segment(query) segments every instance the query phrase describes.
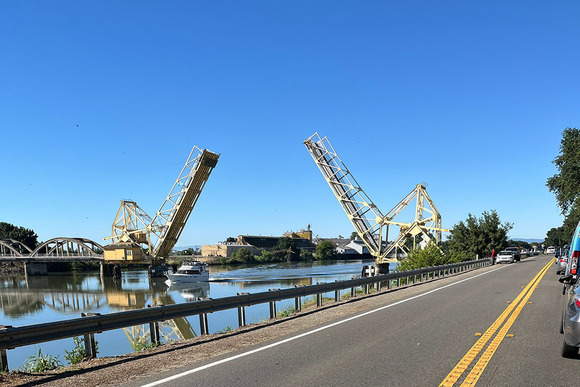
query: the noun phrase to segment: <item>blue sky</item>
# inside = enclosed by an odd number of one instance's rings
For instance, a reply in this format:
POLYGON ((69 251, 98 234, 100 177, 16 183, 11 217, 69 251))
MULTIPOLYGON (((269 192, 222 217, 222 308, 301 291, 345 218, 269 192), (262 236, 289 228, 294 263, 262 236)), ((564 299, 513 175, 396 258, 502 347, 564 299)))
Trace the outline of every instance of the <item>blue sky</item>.
POLYGON ((385 214, 420 182, 428 182, 428 190, 448 229, 469 215, 493 209, 514 226, 509 236, 520 238, 543 238, 547 230, 561 225, 562 217, 544 182, 557 171, 551 161, 558 155, 561 132, 567 127, 580 127, 580 1, 364 1, 217 1, 102 1, 98 2, 30 1, 0 2, 0 126, 2 133, 3 188, 0 194, 0 220, 36 230, 41 241, 60 236, 89 238, 101 242, 109 233, 121 199, 133 199, 153 216, 174 183, 193 145, 222 154, 177 245, 211 244, 239 234, 274 235, 312 225, 313 233, 322 237, 347 236, 354 230, 302 143, 315 132, 328 137, 361 186, 385 214))

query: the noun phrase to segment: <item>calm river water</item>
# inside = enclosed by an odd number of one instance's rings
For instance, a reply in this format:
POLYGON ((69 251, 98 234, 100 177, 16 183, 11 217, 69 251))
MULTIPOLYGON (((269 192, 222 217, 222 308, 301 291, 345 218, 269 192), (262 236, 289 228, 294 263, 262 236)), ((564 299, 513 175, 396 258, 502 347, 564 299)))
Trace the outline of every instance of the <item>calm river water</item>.
MULTIPOLYGON (((115 282, 111 279, 101 279, 98 272, 53 275, 38 277, 10 276, 0 276, 0 307, 2 314, 0 325, 21 326, 80 317, 81 313, 99 313, 103 314, 158 305, 167 305, 194 301, 202 297, 220 298, 235 295, 239 292, 256 293, 275 288, 289 288, 298 285, 306 285, 350 279, 354 276, 360 276, 363 265, 372 264, 373 260, 363 261, 348 261, 285 263, 226 267, 220 266, 210 266, 210 282, 184 285, 179 287, 167 286, 162 278, 150 282, 146 270, 125 270, 120 281, 115 282)), ((133 344, 141 337, 146 337, 148 342, 148 325, 100 333, 96 335, 99 356, 112 356, 133 352, 133 344)), ((11 371, 21 367, 29 356, 38 354, 39 349, 45 354, 56 356, 66 366, 65 350, 71 351, 74 347, 72 338, 6 351, 11 371)), ((199 332, 199 317, 193 316, 188 318, 167 321, 161 325, 163 342, 195 337, 199 332)), ((213 333, 238 327, 237 310, 233 309, 208 315, 209 332, 213 333)), ((267 303, 246 308, 246 323, 258 322, 269 318, 269 309, 267 303)), ((278 311, 293 305, 293 299, 277 303, 278 311)))

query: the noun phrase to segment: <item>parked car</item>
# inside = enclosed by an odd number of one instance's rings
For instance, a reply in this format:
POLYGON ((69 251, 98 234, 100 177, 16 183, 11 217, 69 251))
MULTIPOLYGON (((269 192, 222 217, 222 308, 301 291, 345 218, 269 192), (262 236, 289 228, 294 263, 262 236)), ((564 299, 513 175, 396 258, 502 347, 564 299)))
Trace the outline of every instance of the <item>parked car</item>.
POLYGON ((554 246, 549 246, 546 251, 546 254, 551 255, 551 254, 555 254, 556 249, 555 248, 554 246))
POLYGON ((574 357, 578 355, 578 347, 580 347, 580 278, 578 274, 578 270, 580 254, 580 221, 572 237, 572 241, 567 256, 561 257, 566 259, 567 265, 565 269, 565 275, 558 280, 564 284, 563 292, 567 297, 562 313, 562 322, 560 332, 564 335, 561 353, 562 357, 574 357))
POLYGON ((500 263, 505 262, 510 263, 514 263, 516 259, 515 257, 515 253, 512 251, 507 250, 503 250, 497 255, 496 259, 496 263, 500 263))
POLYGON ((576 279, 572 278, 572 275, 568 275, 560 278, 560 279, 565 285, 569 285, 567 293, 567 299, 564 305, 562 316, 562 323, 560 331, 564 335, 561 353, 562 357, 572 357, 578 355, 578 347, 580 347, 580 321, 578 317, 580 316, 580 283, 575 283, 576 279))
POLYGON ((555 264, 557 265, 556 272, 557 275, 564 274, 565 274, 567 266, 568 257, 566 256, 561 256, 557 258, 555 264))
POLYGON ((509 251, 513 252, 515 261, 520 261, 521 257, 521 253, 518 247, 508 247, 503 250, 505 251, 509 251))

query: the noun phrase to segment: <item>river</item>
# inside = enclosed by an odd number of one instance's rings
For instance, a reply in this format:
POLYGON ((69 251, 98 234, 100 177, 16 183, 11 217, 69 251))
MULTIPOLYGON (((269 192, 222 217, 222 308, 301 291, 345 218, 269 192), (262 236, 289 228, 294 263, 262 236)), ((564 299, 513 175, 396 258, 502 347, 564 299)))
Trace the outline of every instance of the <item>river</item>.
MULTIPOLYGON (((146 270, 124 270, 122 279, 116 282, 109 278, 102 279, 97 272, 66 273, 35 277, 15 276, 0 276, 0 307, 2 314, 0 325, 21 326, 81 317, 81 313, 108 313, 160 305, 168 305, 194 301, 200 298, 210 297, 215 299, 235 295, 239 293, 255 293, 284 288, 350 279, 354 276, 360 276, 363 265, 373 264, 372 260, 282 263, 258 265, 210 266, 210 281, 206 283, 189 284, 178 287, 166 285, 163 279, 149 280, 146 270)), ((148 336, 148 324, 124 329, 104 332, 95 336, 98 343, 98 356, 114 356, 132 352, 141 338, 148 336)), ((72 338, 32 346, 22 347, 6 351, 10 369, 14 370, 23 366, 29 356, 38 354, 40 348, 43 355, 50 354, 66 366, 65 350, 72 351, 74 344, 72 338)), ((187 318, 167 321, 161 324, 162 342, 191 338, 199 334, 199 317, 192 316, 187 318)), ((237 309, 211 313, 208 317, 209 333, 238 328, 237 309)), ((270 314, 267 303, 246 308, 246 322, 251 323, 267 320, 270 314)), ((278 311, 293 306, 293 299, 277 303, 278 311)))

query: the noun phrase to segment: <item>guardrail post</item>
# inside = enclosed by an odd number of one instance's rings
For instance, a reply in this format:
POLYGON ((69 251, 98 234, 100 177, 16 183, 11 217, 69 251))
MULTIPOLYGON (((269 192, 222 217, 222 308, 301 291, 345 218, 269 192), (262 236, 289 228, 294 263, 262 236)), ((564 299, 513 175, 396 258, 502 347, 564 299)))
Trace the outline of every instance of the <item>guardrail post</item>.
MULTIPOLYGON (((238 323, 239 327, 242 327, 246 325, 245 308, 245 306, 242 306, 238 307, 238 323)), ((237 293, 237 295, 247 295, 250 293, 237 293)))
POLYGON ((6 351, 5 349, 0 349, 0 372, 7 372, 9 371, 8 366, 6 351))
MULTIPOLYGON (((338 290, 335 290, 335 302, 341 301, 340 300, 340 289, 336 289, 338 290)), ((335 280, 335 282, 339 282, 339 280, 335 280)))
POLYGON ((397 278, 397 285, 395 286, 400 287, 401 285, 401 278, 399 278, 401 277, 397 278))
MULTIPOLYGON (((380 292, 381 290, 381 283, 380 281, 376 283, 376 288, 377 292, 380 292)), ((387 288, 390 288, 389 282, 387 282, 387 288)))
MULTIPOLYGON (((94 337, 94 333, 84 334, 85 353, 86 358, 96 358, 97 354, 96 343, 94 337)), ((101 314, 99 313, 81 313, 81 317, 99 316, 101 314)))
MULTIPOLYGON (((276 308, 276 301, 270 301, 270 319, 272 319, 276 318, 277 313, 276 308)), ((269 291, 277 291, 281 289, 279 289, 269 289, 269 291)))
MULTIPOLYGON (((9 371, 7 357, 6 350, 4 349, 0 349, 0 372, 7 372, 9 371)), ((2 330, 13 327, 11 325, 0 325, 0 330, 2 330)))
POLYGON ((199 313, 200 327, 200 334, 203 335, 207 335, 209 332, 207 313, 201 313, 200 315, 199 313))
POLYGON ((159 325, 157 321, 150 323, 150 328, 151 344, 154 345, 161 345, 160 340, 159 325))
MULTIPOLYGON (((300 297, 295 297, 295 310, 296 312, 300 312, 301 310, 301 297, 299 296, 300 297)), ((301 287, 305 285, 303 285, 295 285, 295 287, 301 287)))
MULTIPOLYGON (((157 321, 155 321, 149 323, 150 328, 150 332, 151 344, 154 345, 159 345, 161 344, 160 340, 159 325, 157 321)), ((148 309, 152 305, 147 305, 148 309)))
POLYGON ((364 287, 365 294, 369 294, 370 290, 370 288, 369 284, 365 284, 365 289, 364 287))
MULTIPOLYGON (((323 300, 322 293, 317 293, 316 296, 317 303, 317 307, 321 307, 323 303, 322 298, 323 300)), ((324 284, 327 282, 319 282, 316 284, 324 284)))
POLYGON ((355 297, 356 295, 356 287, 351 287, 351 297, 355 297))

